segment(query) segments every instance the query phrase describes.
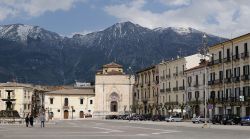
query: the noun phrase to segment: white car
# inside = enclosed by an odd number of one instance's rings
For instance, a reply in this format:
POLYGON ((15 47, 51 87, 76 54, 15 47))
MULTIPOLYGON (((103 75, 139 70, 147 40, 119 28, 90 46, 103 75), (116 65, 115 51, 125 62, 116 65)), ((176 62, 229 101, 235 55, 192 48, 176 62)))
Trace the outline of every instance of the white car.
POLYGON ((171 117, 167 117, 166 116, 165 121, 170 122, 180 122, 184 119, 183 118, 175 116, 169 116, 171 117))
MULTIPOLYGON (((193 118, 192 117, 192 122, 195 123, 205 123, 205 119, 204 116, 198 116, 193 118)), ((207 118, 207 122, 209 122, 209 118, 207 118)))

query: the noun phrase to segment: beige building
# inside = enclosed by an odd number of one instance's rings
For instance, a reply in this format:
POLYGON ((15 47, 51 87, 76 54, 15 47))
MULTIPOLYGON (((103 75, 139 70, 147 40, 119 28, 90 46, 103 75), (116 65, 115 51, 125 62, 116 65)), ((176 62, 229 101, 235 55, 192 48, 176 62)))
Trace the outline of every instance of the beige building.
POLYGON ((159 75, 160 79, 159 81, 160 87, 159 99, 158 103, 161 108, 161 114, 164 115, 170 115, 174 114, 174 113, 179 115, 184 113, 185 112, 184 107, 185 109, 186 97, 185 93, 186 83, 186 77, 184 73, 184 71, 192 68, 199 65, 201 57, 201 55, 199 54, 194 54, 194 55, 183 57, 179 57, 176 59, 166 61, 162 62, 158 65, 159 71, 159 75))
POLYGON ((94 87, 90 86, 89 87, 85 86, 85 87, 78 88, 74 87, 75 88, 69 88, 61 89, 45 93, 45 106, 44 106, 46 114, 46 119, 60 119, 58 120, 67 119, 77 119, 91 117, 94 110, 94 104, 95 98, 94 87))
POLYGON ((136 73, 134 93, 134 108, 136 109, 136 113, 141 114, 146 114, 155 115, 157 114, 159 110, 157 106, 158 106, 158 95, 159 89, 158 91, 159 82, 158 69, 156 65, 141 70, 137 72, 136 73))
POLYGON ((250 33, 243 35, 227 41, 220 43, 209 48, 209 53, 212 55, 211 60, 209 63, 209 72, 208 70, 209 78, 208 84, 209 86, 209 104, 213 105, 214 107, 210 113, 210 115, 215 114, 236 114, 241 116, 250 115, 250 82, 249 66, 250 64, 249 55, 250 33))
POLYGON ((112 63, 104 65, 103 66, 101 70, 100 70, 96 73, 95 82, 95 106, 93 116, 97 118, 103 118, 107 115, 115 115, 127 113, 131 112, 132 106, 132 101, 133 95, 132 97, 133 92, 134 76, 128 75, 124 73, 123 68, 122 66, 113 62, 112 63))
POLYGON ((186 80, 186 85, 187 83, 186 90, 186 95, 187 101, 186 99, 187 111, 189 117, 200 116, 204 116, 205 114, 205 106, 204 108, 205 101, 205 97, 207 100, 208 96, 208 94, 206 98, 205 95, 205 91, 206 75, 208 74, 205 74, 206 69, 204 68, 207 68, 207 64, 208 62, 204 60, 202 60, 200 64, 197 66, 187 70, 185 70, 186 80))
POLYGON ((7 98, 7 94, 6 90, 13 90, 11 94, 11 98, 14 99, 16 99, 17 100, 13 102, 13 109, 18 111, 18 112, 21 117, 24 117, 28 114, 34 114, 35 117, 39 112, 36 110, 39 109, 43 106, 43 94, 45 91, 45 89, 43 87, 39 86, 35 86, 31 84, 25 84, 13 82, 8 82, 6 83, 1 83, 0 86, 0 110, 5 110, 6 106, 5 102, 1 100, 7 98))

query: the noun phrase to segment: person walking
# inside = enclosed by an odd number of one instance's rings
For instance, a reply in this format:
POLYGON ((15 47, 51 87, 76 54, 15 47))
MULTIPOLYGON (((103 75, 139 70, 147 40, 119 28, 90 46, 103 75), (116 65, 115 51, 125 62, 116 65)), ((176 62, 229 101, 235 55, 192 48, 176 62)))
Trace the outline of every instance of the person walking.
POLYGON ((44 126, 45 118, 45 114, 43 112, 40 116, 41 126, 42 129, 44 126))
POLYGON ((25 119, 26 125, 27 128, 29 124, 29 113, 28 113, 25 119))
POLYGON ((30 115, 29 120, 31 127, 33 127, 33 123, 34 119, 33 115, 30 115))

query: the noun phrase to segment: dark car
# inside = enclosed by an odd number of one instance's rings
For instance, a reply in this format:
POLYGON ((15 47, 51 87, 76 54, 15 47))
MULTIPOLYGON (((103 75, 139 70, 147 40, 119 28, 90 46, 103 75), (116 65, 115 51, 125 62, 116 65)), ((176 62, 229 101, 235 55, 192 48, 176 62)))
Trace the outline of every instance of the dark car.
POLYGON ((159 115, 155 115, 150 119, 153 121, 165 121, 165 116, 159 115))
POLYGON ((221 124, 225 124, 223 125, 230 124, 230 125, 239 124, 241 121, 241 117, 240 117, 236 115, 223 115, 222 117, 221 124))
POLYGON ((222 115, 214 115, 212 118, 212 123, 214 124, 218 123, 221 124, 222 119, 222 115))
POLYGON ((250 125, 250 116, 246 116, 242 118, 240 123, 242 126, 245 125, 250 125))

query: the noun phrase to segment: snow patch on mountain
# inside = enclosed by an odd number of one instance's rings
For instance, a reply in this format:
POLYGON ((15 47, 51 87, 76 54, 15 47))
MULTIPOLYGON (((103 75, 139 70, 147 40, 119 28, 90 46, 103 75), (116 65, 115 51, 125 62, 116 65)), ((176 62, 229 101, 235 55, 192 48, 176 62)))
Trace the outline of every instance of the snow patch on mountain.
POLYGON ((34 27, 29 25, 20 25, 17 27, 17 31, 18 35, 22 41, 23 41, 27 40, 27 36, 32 32, 34 31, 34 27))

